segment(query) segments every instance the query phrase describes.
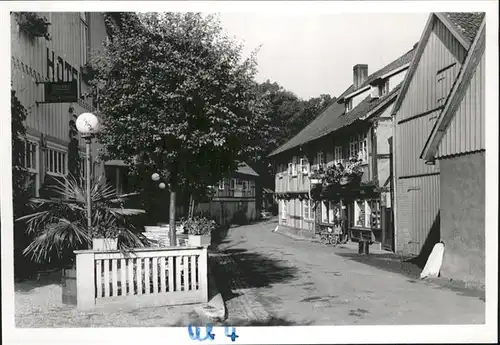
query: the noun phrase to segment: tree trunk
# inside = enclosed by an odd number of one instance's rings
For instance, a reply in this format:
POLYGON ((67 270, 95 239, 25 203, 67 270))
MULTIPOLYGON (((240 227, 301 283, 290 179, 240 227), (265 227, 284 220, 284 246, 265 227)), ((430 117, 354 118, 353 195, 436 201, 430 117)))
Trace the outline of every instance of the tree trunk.
POLYGON ((170 246, 175 246, 177 245, 176 238, 176 223, 175 219, 176 215, 175 209, 176 193, 173 185, 171 185, 170 192, 170 203, 169 224, 169 234, 170 246))

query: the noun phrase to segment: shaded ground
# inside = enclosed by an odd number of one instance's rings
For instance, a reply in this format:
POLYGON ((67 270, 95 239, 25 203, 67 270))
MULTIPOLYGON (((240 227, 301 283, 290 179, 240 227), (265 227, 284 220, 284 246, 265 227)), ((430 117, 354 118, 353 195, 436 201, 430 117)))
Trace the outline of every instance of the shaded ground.
POLYGON ((228 309, 228 325, 268 325, 281 323, 285 325, 345 325, 366 324, 377 325, 412 324, 459 324, 484 323, 485 302, 481 296, 432 282, 419 280, 420 268, 393 255, 381 255, 359 256, 352 249, 328 246, 313 242, 293 239, 271 231, 277 223, 263 222, 251 225, 231 228, 219 246, 220 255, 212 253, 211 260, 218 262, 214 273, 228 309))

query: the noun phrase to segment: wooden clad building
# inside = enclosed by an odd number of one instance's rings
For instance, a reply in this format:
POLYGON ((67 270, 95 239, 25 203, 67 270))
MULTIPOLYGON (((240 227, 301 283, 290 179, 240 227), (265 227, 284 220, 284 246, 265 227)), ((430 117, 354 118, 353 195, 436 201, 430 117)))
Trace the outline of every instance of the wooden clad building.
POLYGON ((441 270, 441 276, 454 279, 478 283, 484 286, 485 278, 485 113, 485 21, 483 16, 477 13, 473 19, 480 27, 469 50, 467 57, 440 114, 422 151, 420 158, 431 164, 439 162, 440 168, 440 212, 441 216, 440 237, 445 245, 445 253, 441 270))
MULTIPOLYGON (((98 113, 98 105, 89 94, 90 89, 88 84, 89 70, 87 66, 91 53, 99 51, 107 37, 104 12, 11 12, 11 85, 18 98, 27 111, 26 128, 27 126, 26 155, 25 164, 31 175, 32 195, 38 195, 43 182, 49 183, 58 177, 68 175, 68 146, 71 139, 69 122, 81 113, 88 112, 98 113), (70 82, 75 80, 77 89, 77 99, 72 102, 46 103, 45 90, 48 86, 45 82, 70 82), (49 23, 47 37, 39 34, 32 23, 43 18, 49 23)), ((93 168, 96 175, 104 174, 105 164, 93 158, 93 168)), ((77 135, 80 146, 80 159, 84 160, 84 141, 77 135)), ((98 143, 93 143, 91 155, 95 158, 100 147, 98 143)), ((82 164, 81 173, 85 173, 85 164, 82 164)), ((117 175, 113 169, 112 176, 117 175)))
POLYGON ((426 258, 435 243, 441 240, 440 231, 442 216, 441 211, 441 165, 439 160, 432 164, 421 159, 421 153, 444 109, 451 90, 456 83, 457 77, 462 69, 479 26, 476 19, 482 19, 481 14, 432 13, 429 18, 393 110, 394 120, 394 170, 395 199, 396 251, 426 258))

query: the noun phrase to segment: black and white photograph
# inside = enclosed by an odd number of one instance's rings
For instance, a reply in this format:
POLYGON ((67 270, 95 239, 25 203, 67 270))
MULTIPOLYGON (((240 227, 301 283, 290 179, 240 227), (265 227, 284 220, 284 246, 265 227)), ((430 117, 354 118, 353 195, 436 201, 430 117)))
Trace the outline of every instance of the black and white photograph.
POLYGON ((371 1, 283 2, 91 2, 36 2, 1 4, 3 119, 1 142, 2 313, 9 344, 124 342, 300 344, 352 342, 497 342, 498 236, 498 3, 493 1, 433 2, 371 1))

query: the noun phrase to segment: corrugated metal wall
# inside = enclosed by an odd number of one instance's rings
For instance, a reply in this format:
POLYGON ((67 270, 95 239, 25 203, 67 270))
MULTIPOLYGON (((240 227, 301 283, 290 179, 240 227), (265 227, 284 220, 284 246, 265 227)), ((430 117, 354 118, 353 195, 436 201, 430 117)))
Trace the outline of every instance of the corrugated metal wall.
POLYGON ((404 100, 399 110, 397 120, 399 121, 425 112, 434 109, 439 106, 438 101, 439 93, 437 89, 438 71, 455 63, 454 71, 455 75, 450 79, 445 82, 448 92, 458 71, 465 59, 466 51, 441 22, 437 20, 431 33, 425 49, 420 60, 418 68, 414 75, 404 100))
POLYGON ((485 57, 484 54, 470 82, 465 95, 444 136, 438 148, 438 158, 451 155, 476 151, 485 149, 485 91, 484 93, 485 82, 484 61, 485 57))
POLYGON ((417 255, 421 253, 424 246, 429 245, 429 241, 435 241, 435 230, 439 231, 439 204, 440 191, 439 186, 439 165, 428 166, 419 157, 425 143, 439 113, 439 108, 442 104, 442 98, 448 94, 466 56, 466 51, 441 22, 436 20, 419 63, 404 99, 395 119, 395 143, 396 193, 396 251, 417 255))

